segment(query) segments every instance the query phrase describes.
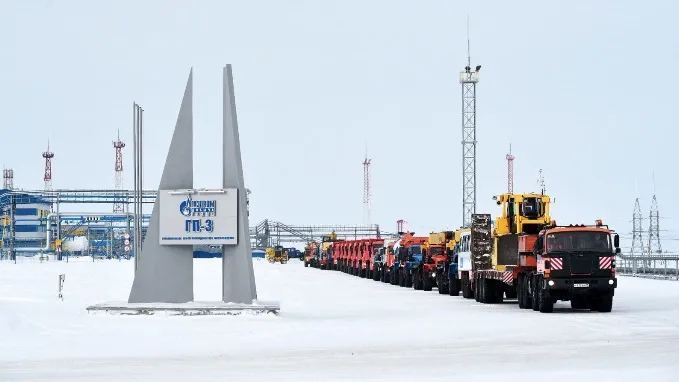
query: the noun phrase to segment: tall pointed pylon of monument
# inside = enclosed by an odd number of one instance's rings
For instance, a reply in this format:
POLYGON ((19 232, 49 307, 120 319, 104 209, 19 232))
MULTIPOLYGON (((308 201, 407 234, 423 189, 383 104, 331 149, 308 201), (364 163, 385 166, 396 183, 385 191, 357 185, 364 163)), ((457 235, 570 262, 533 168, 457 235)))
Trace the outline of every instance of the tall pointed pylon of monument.
MULTIPOLYGON (((134 254, 138 257, 138 266, 128 300, 129 303, 181 303, 193 301, 193 246, 159 246, 159 199, 157 198, 154 204, 151 218, 140 254, 134 254)), ((191 69, 186 86, 173 135, 166 159, 164 168, 158 190, 179 189, 193 189, 193 113, 192 106, 193 80, 193 69, 191 69)))
POLYGON ((224 302, 251 304, 257 299, 256 287, 253 268, 249 230, 249 222, 247 208, 247 199, 244 180, 236 108, 233 77, 231 64, 224 66, 223 75, 223 188, 238 188, 238 245, 223 245, 223 284, 222 293, 224 302))

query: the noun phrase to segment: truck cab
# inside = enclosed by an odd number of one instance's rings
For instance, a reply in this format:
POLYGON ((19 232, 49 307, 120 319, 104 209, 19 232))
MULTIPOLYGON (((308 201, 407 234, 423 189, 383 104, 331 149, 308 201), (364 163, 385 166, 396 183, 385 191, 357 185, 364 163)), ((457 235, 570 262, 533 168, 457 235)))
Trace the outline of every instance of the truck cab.
POLYGON ((620 253, 619 236, 597 219, 595 225, 587 226, 583 224, 579 225, 559 226, 555 224, 544 229, 540 232, 533 248, 533 252, 537 260, 537 271, 541 281, 537 288, 540 301, 548 312, 557 300, 570 301, 573 309, 589 309, 604 312, 610 312, 617 281, 615 270, 615 256, 620 253))
POLYGON ((319 243, 314 242, 310 242, 305 246, 303 260, 304 258, 304 265, 305 267, 314 266, 314 257, 318 244, 319 243))
POLYGON ((393 264, 393 247, 397 239, 393 238, 388 238, 383 240, 381 245, 377 249, 373 257, 373 272, 379 275, 373 275, 374 279, 379 276, 376 280, 383 282, 390 282, 390 268, 393 264))
POLYGON ((398 276, 398 284, 403 287, 413 287, 412 270, 413 266, 422 262, 423 254, 423 246, 427 241, 427 237, 414 237, 412 232, 408 232, 399 241, 398 247, 395 246, 396 258, 395 266, 394 267, 398 276))

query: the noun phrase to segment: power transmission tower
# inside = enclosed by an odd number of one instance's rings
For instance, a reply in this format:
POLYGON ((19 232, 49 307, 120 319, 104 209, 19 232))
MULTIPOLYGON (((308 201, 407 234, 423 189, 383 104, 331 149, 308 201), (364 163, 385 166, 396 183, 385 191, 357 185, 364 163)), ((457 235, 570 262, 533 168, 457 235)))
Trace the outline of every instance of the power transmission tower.
POLYGON ((655 195, 653 195, 649 216, 648 246, 648 250, 649 256, 654 254, 658 254, 662 253, 662 249, 660 241, 659 228, 659 209, 657 204, 657 200, 655 195))
MULTIPOLYGON (((632 223, 633 227, 632 238, 632 245, 630 253, 632 257, 639 256, 643 255, 645 253, 644 249, 643 236, 643 230, 642 226, 643 222, 643 218, 639 201, 639 198, 636 198, 634 210, 632 223)), ((646 266, 646 260, 642 263, 646 266)))

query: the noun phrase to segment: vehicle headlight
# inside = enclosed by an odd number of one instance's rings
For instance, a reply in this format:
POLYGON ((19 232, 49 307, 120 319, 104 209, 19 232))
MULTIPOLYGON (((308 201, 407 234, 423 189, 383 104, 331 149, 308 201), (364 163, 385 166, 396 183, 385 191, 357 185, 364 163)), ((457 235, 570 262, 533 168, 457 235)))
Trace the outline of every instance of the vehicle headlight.
POLYGON ((554 286, 554 282, 553 280, 549 280, 548 283, 549 286, 554 286))
POLYGON ((434 273, 433 271, 431 274, 431 277, 435 277, 436 275, 435 271, 434 273))
POLYGON ((608 281, 609 285, 613 285, 614 284, 614 280, 610 280, 608 281))

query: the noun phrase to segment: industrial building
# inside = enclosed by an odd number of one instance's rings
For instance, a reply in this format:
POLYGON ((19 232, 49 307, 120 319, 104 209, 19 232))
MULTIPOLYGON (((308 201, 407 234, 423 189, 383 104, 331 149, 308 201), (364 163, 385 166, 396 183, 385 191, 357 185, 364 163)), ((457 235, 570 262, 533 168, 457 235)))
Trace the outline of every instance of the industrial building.
MULTIPOLYGON (((129 207, 133 198, 133 192, 128 190, 50 190, 34 191, 2 189, 0 193, 0 209, 2 221, 2 232, 0 246, 0 255, 6 259, 16 255, 31 256, 38 254, 56 253, 62 256, 90 256, 108 258, 129 258, 134 256, 132 243, 134 239, 133 217, 129 207), (112 210, 111 206, 123 204, 122 212, 70 212, 80 205, 102 205, 102 209, 112 210)), ((270 220, 264 220, 249 230, 252 249, 261 249, 287 243, 304 243, 316 240, 333 232, 341 238, 361 238, 384 234, 377 225, 303 225, 287 224, 270 220)), ((221 257, 221 246, 195 246, 194 257, 221 257)), ((143 204, 153 204, 157 196, 157 191, 149 190, 142 193, 143 204)), ((146 213, 142 218, 142 237, 144 237, 151 215, 146 213)))

